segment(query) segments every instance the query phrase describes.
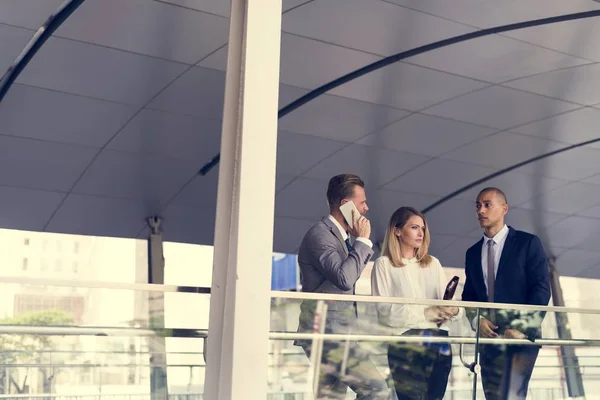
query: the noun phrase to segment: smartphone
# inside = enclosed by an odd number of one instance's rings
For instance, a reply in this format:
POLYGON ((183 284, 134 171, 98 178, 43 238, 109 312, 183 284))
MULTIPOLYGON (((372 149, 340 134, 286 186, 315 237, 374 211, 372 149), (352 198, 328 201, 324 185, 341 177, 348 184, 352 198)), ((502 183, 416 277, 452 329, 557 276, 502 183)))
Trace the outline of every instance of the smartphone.
POLYGON ((344 218, 349 226, 354 226, 354 222, 359 219, 361 215, 355 205, 353 201, 348 201, 340 206, 339 210, 343 213, 344 218), (354 209, 354 221, 352 217, 352 212, 354 209))
POLYGON ((449 282, 447 285, 443 298, 445 300, 452 300, 454 296, 456 290, 458 286, 459 280, 460 279, 458 276, 454 276, 449 282))

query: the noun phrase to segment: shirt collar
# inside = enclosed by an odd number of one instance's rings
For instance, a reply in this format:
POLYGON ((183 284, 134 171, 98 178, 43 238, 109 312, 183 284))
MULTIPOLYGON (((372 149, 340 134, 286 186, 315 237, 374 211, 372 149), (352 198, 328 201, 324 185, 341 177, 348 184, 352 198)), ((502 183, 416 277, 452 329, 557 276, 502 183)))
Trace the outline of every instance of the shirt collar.
POLYGON ((413 263, 417 263, 417 261, 418 261, 416 257, 410 258, 406 258, 402 257, 401 260, 402 264, 405 265, 413 263))
POLYGON ((328 217, 334 224, 338 229, 340 233, 342 238, 344 241, 348 238, 348 234, 347 233, 338 221, 331 215, 328 216, 328 217))
POLYGON ((486 244, 487 245, 490 240, 494 240, 495 244, 499 244, 507 237, 509 230, 506 224, 505 224, 501 230, 492 238, 488 238, 488 237, 484 235, 484 244, 486 244))

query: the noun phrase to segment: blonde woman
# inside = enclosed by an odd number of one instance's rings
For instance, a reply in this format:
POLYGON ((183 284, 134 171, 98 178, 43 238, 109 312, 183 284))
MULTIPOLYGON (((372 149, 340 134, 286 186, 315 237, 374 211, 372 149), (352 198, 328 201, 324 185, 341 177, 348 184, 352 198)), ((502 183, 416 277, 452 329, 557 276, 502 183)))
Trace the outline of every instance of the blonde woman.
MULTIPOLYGON (((446 276, 440 263, 436 258, 428 254, 430 236, 425 217, 417 210, 411 207, 400 207, 391 217, 386 233, 381 256, 375 262, 372 275, 372 295, 424 299, 442 299, 447 282, 446 276)), ((445 393, 452 362, 451 347, 445 343, 411 343, 391 342, 388 349, 388 360, 398 399, 442 399, 445 393)), ((445 307, 378 303, 377 307, 379 323, 390 327, 394 335, 429 336, 448 336, 447 322, 458 317, 463 311, 456 307, 445 307)))

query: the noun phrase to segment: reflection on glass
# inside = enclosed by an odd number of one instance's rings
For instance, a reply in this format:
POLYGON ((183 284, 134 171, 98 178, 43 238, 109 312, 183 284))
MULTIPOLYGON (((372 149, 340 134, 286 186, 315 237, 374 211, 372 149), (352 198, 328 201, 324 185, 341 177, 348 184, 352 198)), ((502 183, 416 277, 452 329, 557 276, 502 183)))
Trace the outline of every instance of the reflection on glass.
MULTIPOLYGON (((306 319, 303 323, 307 326, 311 325, 311 332, 325 331, 325 335, 319 351, 324 362, 320 365, 327 365, 327 360, 332 360, 346 371, 348 365, 364 366, 366 364, 373 365, 386 382, 388 398, 394 398, 394 387, 388 354, 388 346, 394 346, 407 351, 397 352, 402 355, 396 361, 396 365, 406 373, 414 377, 422 373, 431 374, 431 366, 436 364, 430 357, 441 359, 442 374, 446 374, 451 367, 446 398, 464 398, 472 393, 472 372, 462 366, 458 344, 452 345, 448 344, 452 339, 461 338, 467 339, 474 344, 474 333, 462 312, 460 317, 448 322, 448 333, 447 340, 443 337, 428 336, 425 330, 411 332, 406 330, 401 334, 394 334, 390 327, 380 323, 378 319, 377 307, 375 303, 357 302, 323 301, 328 305, 326 311, 320 313, 318 319, 306 319), (348 307, 356 308, 358 317, 355 324, 337 327, 336 338, 327 335, 327 327, 337 322, 326 322, 330 315, 328 303, 335 303, 335 308, 340 310, 340 303, 344 303, 348 307), (337 334, 345 327, 343 335, 337 334), (353 344, 359 345, 353 348, 353 344)), ((302 347, 293 345, 305 342, 311 350, 319 345, 318 338, 307 338, 301 341, 285 340, 271 340, 271 348, 278 363, 273 365, 270 383, 271 387, 277 387, 277 383, 283 383, 287 392, 303 393, 305 397, 289 397, 294 399, 312 398, 315 388, 315 377, 319 376, 302 347)), ((272 332, 296 334, 301 307, 302 300, 272 299, 271 326, 272 332)), ((313 305, 315 312, 319 301, 303 300, 313 305)), ((416 388, 412 385, 406 389, 412 391, 416 388)), ((425 308, 417 303, 417 307, 425 308)))
POLYGON ((561 313, 503 308, 494 311, 482 309, 482 314, 486 314, 490 318, 498 318, 494 322, 498 327, 498 337, 481 339, 479 351, 481 370, 481 382, 485 391, 485 399, 504 398, 538 398, 547 399, 573 397, 584 398, 591 398, 598 389, 595 371, 586 366, 597 367, 600 353, 596 347, 598 343, 598 333, 592 334, 575 330, 573 335, 568 337, 559 335, 565 329, 556 329, 567 321, 589 317, 597 318, 596 314, 586 314, 583 310, 577 313, 561 313), (525 333, 525 337, 515 338, 505 333, 509 328, 518 329, 525 333))
MULTIPOLYGON (((520 309, 499 308, 492 314, 489 305, 480 309, 481 316, 493 317, 500 333, 499 337, 479 339, 478 364, 475 364, 477 343, 471 317, 477 309, 467 308, 461 317, 448 323, 448 337, 428 336, 425 330, 397 334, 378 322, 376 298, 366 302, 357 302, 358 319, 356 324, 344 334, 328 334, 323 327, 327 326, 328 311, 321 313, 319 319, 313 319, 313 330, 301 338, 311 346, 344 366, 351 364, 352 342, 360 345, 362 359, 369 360, 386 379, 389 387, 393 387, 391 361, 388 356, 388 345, 405 350, 395 353, 403 356, 393 362, 412 378, 423 373, 431 374, 433 370, 423 366, 435 365, 429 355, 449 357, 451 367, 444 399, 492 399, 515 398, 542 399, 555 399, 571 397, 580 381, 585 398, 592 398, 600 389, 598 377, 600 373, 600 331, 573 329, 572 338, 559 337, 556 325, 565 319, 556 317, 558 313, 520 309), (503 337, 502 333, 513 327, 533 334, 531 338, 515 338, 503 337), (323 330, 325 335, 312 335, 323 330), (529 388, 524 384, 529 379, 529 388), (450 350, 445 344, 450 342, 450 350)), ((317 373, 302 348, 294 345, 302 299, 276 298, 272 300, 270 386, 275 391, 298 394, 288 398, 293 399, 313 398, 317 373)), ((566 312, 568 322, 598 318, 596 311, 566 312)), ((395 299, 400 303, 408 301, 410 306, 419 306, 419 300, 395 299)), ((419 395, 413 386, 404 388, 405 393, 419 395)), ((326 304, 328 300, 312 301, 318 303, 326 304)), ((353 302, 345 302, 352 307, 353 302)))
POLYGON ((57 393, 116 394, 128 393, 149 398, 152 368, 159 368, 167 373, 169 393, 190 393, 198 397, 204 383, 204 341, 207 325, 208 296, 202 294, 150 292, 134 290, 4 283, 2 292, 6 299, 14 299, 12 314, 0 319, 0 395, 57 393), (185 308, 190 314, 178 313, 185 308), (154 345, 158 341, 163 347, 154 345))

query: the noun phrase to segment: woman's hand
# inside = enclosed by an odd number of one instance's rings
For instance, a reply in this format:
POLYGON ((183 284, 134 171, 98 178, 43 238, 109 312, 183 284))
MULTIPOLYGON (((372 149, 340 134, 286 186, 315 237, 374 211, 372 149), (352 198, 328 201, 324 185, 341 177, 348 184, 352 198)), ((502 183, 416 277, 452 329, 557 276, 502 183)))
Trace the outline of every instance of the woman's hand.
POLYGON ((445 307, 441 307, 444 311, 453 317, 457 315, 459 313, 459 309, 458 307, 448 306, 443 306, 445 307))
POLYGON ((437 323, 444 322, 450 319, 453 315, 446 310, 453 307, 444 307, 432 306, 425 309, 424 313, 425 317, 428 321, 436 322, 437 323))

